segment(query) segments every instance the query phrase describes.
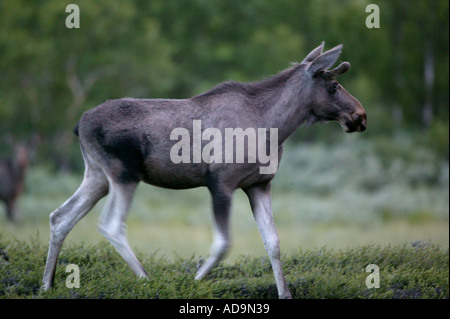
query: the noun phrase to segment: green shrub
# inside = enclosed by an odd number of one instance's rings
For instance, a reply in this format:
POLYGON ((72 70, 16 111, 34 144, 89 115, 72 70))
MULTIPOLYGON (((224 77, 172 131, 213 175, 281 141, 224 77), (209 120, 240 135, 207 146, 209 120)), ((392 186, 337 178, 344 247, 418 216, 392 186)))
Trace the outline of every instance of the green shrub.
MULTIPOLYGON (((277 290, 268 258, 256 258, 243 256, 234 264, 227 265, 221 264, 202 280, 196 281, 194 276, 200 261, 194 257, 186 259, 181 258, 171 261, 153 256, 138 256, 149 273, 149 279, 140 279, 136 277, 110 245, 104 242, 96 245, 72 245, 64 248, 61 253, 56 272, 54 289, 48 292, 41 291, 40 287, 46 256, 46 246, 40 245, 33 239, 29 242, 6 240, 0 236, 0 298, 92 298, 96 299, 137 298, 155 299, 190 298, 255 298, 260 299, 277 298, 277 290), (68 275, 65 271, 67 264, 76 264, 80 270, 80 288, 67 288, 65 282, 68 275)), ((331 250, 323 248, 314 250, 299 250, 287 256, 282 256, 285 277, 294 298, 337 298, 341 299, 366 298, 449 298, 449 254, 438 246, 425 242, 416 242, 407 246, 381 247, 373 245, 341 250, 331 250), (380 289, 368 289, 364 283, 368 274, 365 269, 368 264, 377 264, 380 270, 380 289)))

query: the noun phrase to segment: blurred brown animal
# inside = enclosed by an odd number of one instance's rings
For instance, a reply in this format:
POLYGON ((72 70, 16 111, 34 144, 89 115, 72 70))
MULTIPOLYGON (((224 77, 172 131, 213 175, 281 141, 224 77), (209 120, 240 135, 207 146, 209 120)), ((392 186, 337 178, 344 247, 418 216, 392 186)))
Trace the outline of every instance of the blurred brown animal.
POLYGON ((12 139, 8 139, 9 144, 11 144, 13 149, 13 156, 0 161, 0 200, 4 202, 6 207, 7 220, 11 223, 16 223, 21 221, 22 217, 21 213, 17 208, 16 202, 18 198, 22 193, 24 189, 25 179, 27 169, 36 145, 37 145, 37 137, 33 137, 28 141, 24 143, 20 143, 12 142, 12 139))

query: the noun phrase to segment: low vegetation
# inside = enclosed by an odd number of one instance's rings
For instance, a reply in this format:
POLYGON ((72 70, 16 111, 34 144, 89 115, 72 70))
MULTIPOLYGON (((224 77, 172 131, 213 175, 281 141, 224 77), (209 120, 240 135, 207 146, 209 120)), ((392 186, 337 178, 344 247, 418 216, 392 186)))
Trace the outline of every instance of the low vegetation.
MULTIPOLYGON (((45 264, 47 246, 38 244, 36 240, 25 242, 0 238, 0 298, 147 298, 151 299, 184 298, 277 298, 277 293, 269 260, 268 258, 241 256, 232 264, 223 264, 211 272, 204 280, 198 281, 194 280, 194 275, 202 259, 196 256, 171 260, 140 254, 140 258, 149 273, 149 280, 137 279, 113 248, 104 241, 96 245, 72 245, 63 249, 55 277, 55 288, 49 292, 42 292, 40 288, 43 269, 45 264), (65 272, 68 264, 78 265, 80 272, 80 288, 67 288, 66 283, 72 272, 65 272)), ((426 242, 416 242, 409 245, 382 248, 374 245, 341 250, 321 249, 298 251, 288 256, 282 256, 287 281, 294 298, 449 298, 449 254, 437 246, 426 242), (367 278, 371 273, 365 271, 368 264, 376 264, 379 268, 380 287, 369 289, 366 285, 367 278)))

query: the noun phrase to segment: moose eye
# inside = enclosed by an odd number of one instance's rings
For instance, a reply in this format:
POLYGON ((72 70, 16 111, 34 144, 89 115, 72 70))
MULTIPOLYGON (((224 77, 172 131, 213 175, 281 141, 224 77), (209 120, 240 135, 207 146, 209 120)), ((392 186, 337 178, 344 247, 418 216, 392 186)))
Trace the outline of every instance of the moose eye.
POLYGON ((329 92, 333 94, 336 93, 337 90, 339 86, 340 85, 336 82, 334 82, 331 87, 330 86, 329 92))

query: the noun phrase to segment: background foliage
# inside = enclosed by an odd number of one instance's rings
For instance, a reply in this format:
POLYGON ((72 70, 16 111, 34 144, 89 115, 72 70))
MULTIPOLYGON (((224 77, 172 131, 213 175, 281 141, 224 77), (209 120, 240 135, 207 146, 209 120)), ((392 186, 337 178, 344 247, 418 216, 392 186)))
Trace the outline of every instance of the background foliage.
MULTIPOLYGON (((343 42, 345 47, 341 59, 350 61, 354 67, 341 81, 361 101, 369 115, 370 134, 391 134, 395 129, 421 130, 442 144, 448 143, 448 36, 448 1, 419 0, 415 1, 355 1, 351 0, 329 1, 252 0, 243 2, 238 0, 220 1, 199 0, 189 1, 120 1, 116 0, 82 1, 18 1, 0 0, 0 71, 0 136, 9 133, 23 138, 37 131, 43 139, 38 156, 57 168, 81 169, 78 148, 72 135, 72 129, 84 111, 107 100, 126 96, 156 98, 185 98, 201 92, 224 80, 254 81, 284 69, 293 61, 299 61, 323 40, 328 48, 343 42), (65 28, 66 7, 70 2, 80 6, 81 29, 65 28), (379 4, 381 20, 379 29, 368 29, 364 23, 368 14, 364 10, 369 3, 379 4)), ((315 139, 318 133, 313 130, 306 134, 315 139)), ((441 152, 448 156, 448 147, 441 152)))

